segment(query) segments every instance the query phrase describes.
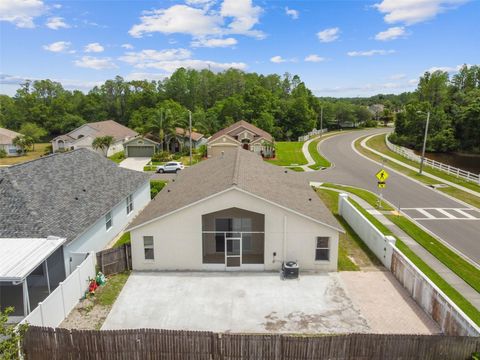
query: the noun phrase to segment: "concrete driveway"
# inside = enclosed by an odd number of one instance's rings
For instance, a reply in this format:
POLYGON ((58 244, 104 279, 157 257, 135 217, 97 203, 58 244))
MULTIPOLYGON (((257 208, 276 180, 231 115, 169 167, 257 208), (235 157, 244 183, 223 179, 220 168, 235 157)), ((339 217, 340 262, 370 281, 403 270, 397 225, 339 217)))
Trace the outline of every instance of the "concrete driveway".
POLYGON ((119 164, 119 166, 125 168, 138 171, 143 171, 144 166, 146 166, 151 159, 150 158, 132 157, 128 157, 119 164))
MULTIPOLYGON (((358 333, 386 331, 391 332, 432 333, 416 312, 420 310, 414 302, 410 303, 391 286, 383 287, 383 283, 389 284, 388 280, 379 284, 370 297, 377 298, 376 318, 370 314, 373 310, 355 297, 349 296, 350 285, 342 280, 342 273, 301 275, 299 280, 290 280, 282 281, 277 273, 244 273, 133 272, 127 282, 103 325, 103 329, 148 328, 226 332, 261 333, 347 333, 354 332, 358 333), (378 316, 383 317, 383 327, 377 327, 378 316), (396 325, 398 317, 402 318, 404 325, 400 327, 396 325), (364 307, 367 317, 361 312, 364 307), (370 323, 369 316, 375 320, 370 323)), ((373 279, 359 277, 360 285, 367 293, 373 279)))

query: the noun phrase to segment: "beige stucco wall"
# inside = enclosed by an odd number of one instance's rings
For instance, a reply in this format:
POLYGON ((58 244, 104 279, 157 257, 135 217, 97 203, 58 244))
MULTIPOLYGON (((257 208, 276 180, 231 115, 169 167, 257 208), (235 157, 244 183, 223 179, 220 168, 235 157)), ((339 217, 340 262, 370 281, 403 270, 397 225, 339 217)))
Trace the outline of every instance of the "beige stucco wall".
POLYGON ((295 260, 299 262, 301 270, 332 271, 337 270, 338 246, 338 232, 328 227, 236 189, 232 189, 226 192, 131 231, 132 251, 132 261, 134 270, 224 270, 223 265, 212 268, 211 264, 202 264, 202 215, 229 208, 234 207, 265 214, 265 229, 264 270, 278 270, 281 266, 281 262, 284 258, 284 236, 286 236, 286 260, 295 260), (330 236, 330 261, 315 261, 316 236, 330 236), (143 236, 154 236, 155 260, 144 260, 143 236), (272 256, 275 251, 276 257, 272 256))

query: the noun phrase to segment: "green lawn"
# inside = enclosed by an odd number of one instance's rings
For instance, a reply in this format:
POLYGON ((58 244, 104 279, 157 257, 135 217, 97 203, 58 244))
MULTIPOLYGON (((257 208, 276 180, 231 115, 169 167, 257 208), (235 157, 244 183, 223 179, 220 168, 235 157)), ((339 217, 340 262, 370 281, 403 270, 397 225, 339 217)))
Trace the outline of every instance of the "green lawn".
POLYGON ((298 165, 303 165, 307 164, 307 161, 303 154, 302 150, 303 142, 275 142, 275 152, 276 156, 275 159, 271 159, 265 160, 273 164, 281 166, 298 165))
MULTIPOLYGON (((367 202, 375 208, 378 208, 378 196, 373 193, 367 190, 359 188, 343 185, 333 184, 329 183, 325 183, 321 186, 337 189, 340 190, 344 190, 358 196, 367 202)), ((382 200, 382 210, 390 211, 394 209, 389 205, 389 204, 382 200)))
POLYGON ((153 199, 165 186, 168 182, 169 181, 163 180, 150 180, 151 195, 151 199, 153 199))
POLYGON ((122 289, 128 279, 130 272, 124 272, 108 277, 106 284, 98 289, 95 293, 94 301, 96 305, 97 304, 104 306, 109 306, 113 305, 118 296, 122 289))
POLYGON ((338 213, 338 192, 332 190, 322 189, 317 189, 317 194, 330 210, 345 230, 347 233, 339 235, 339 242, 338 271, 356 271, 368 267, 375 267, 381 265, 380 261, 376 257, 348 224, 338 213))
POLYGON ((118 163, 122 162, 125 158, 125 153, 123 151, 119 151, 121 152, 118 152, 109 157, 108 158, 118 164, 118 163))
POLYGON ((12 165, 21 163, 37 159, 46 154, 48 154, 51 144, 49 143, 36 143, 34 146, 34 150, 28 151, 26 154, 18 156, 11 156, 0 159, 0 165, 12 165))
POLYGON ((318 138, 310 143, 308 147, 308 150, 315 162, 315 164, 310 166, 309 167, 314 170, 318 170, 323 167, 330 167, 331 163, 324 157, 319 153, 318 148, 318 144, 321 139, 322 138, 318 138))
POLYGON ((293 166, 295 167, 289 167, 287 168, 293 171, 299 172, 303 172, 305 170, 301 167, 297 167, 293 166))
POLYGON ((371 214, 368 212, 362 207, 354 200, 350 198, 349 197, 349 201, 372 223, 383 235, 393 235, 393 233, 384 225, 371 214))

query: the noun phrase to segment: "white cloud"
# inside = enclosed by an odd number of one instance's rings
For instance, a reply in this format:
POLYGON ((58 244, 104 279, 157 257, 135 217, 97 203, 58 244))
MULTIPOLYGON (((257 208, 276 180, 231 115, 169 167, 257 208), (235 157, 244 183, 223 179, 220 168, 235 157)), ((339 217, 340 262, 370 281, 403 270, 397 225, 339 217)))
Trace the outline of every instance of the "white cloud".
MULTIPOLYGON (((252 0, 224 0, 219 10, 211 10, 206 6, 202 8, 195 7, 182 4, 177 4, 167 8, 144 12, 140 19, 140 23, 133 26, 129 31, 130 36, 139 37, 155 32, 159 32, 165 34, 171 34, 178 33, 190 35, 196 39, 203 37, 220 37, 224 35, 240 34, 260 38, 264 37, 263 33, 252 28, 259 22, 260 15, 262 12, 262 8, 252 5, 252 0)), ((197 5, 211 3, 202 1, 191 1, 187 4, 197 5)))
POLYGON ((84 52, 89 53, 99 53, 104 51, 104 47, 100 44, 97 42, 93 43, 91 43, 86 45, 84 48, 84 52))
POLYGON ((270 58, 270 61, 274 63, 280 63, 285 62, 288 60, 281 58, 283 57, 276 55, 278 56, 274 56, 270 58))
POLYGON ((286 15, 290 16, 291 18, 296 20, 297 19, 299 18, 299 12, 298 10, 290 9, 287 7, 285 7, 285 11, 286 15))
POLYGON ((168 49, 160 51, 152 50, 143 50, 139 52, 128 52, 123 56, 118 59, 123 61, 139 69, 151 68, 165 71, 170 73, 181 67, 196 69, 203 69, 208 68, 214 71, 218 71, 225 70, 229 68, 235 68, 243 70, 247 68, 247 64, 240 62, 220 63, 215 61, 192 59, 191 57, 192 53, 186 49, 168 49))
POLYGON ((167 75, 169 74, 161 73, 154 73, 138 72, 134 72, 125 76, 124 79, 127 81, 133 81, 138 80, 136 81, 147 80, 162 80, 169 76, 167 75))
POLYGON ((122 44, 121 47, 125 49, 130 50, 134 48, 134 46, 128 43, 124 43, 126 44, 122 44))
POLYGON ((215 0, 185 0, 186 4, 193 6, 208 7, 209 7, 215 3, 215 0))
POLYGON ((412 88, 416 86, 416 82, 414 83, 410 80, 408 81, 393 82, 379 83, 371 83, 359 85, 331 87, 325 88, 315 89, 314 92, 317 96, 347 96, 352 97, 373 95, 381 93, 400 93, 406 91, 412 90, 412 88))
POLYGON ((9 22, 20 28, 35 28, 34 19, 35 18, 45 13, 47 9, 43 1, 39 0, 0 0, 0 21, 4 21, 9 22))
POLYGON ((375 40, 386 41, 393 40, 398 38, 406 36, 406 32, 404 27, 391 27, 386 30, 387 31, 380 32, 375 35, 375 40))
POLYGON ((321 42, 332 42, 338 39, 339 37, 340 31, 341 30, 337 27, 333 28, 329 28, 321 31, 317 33, 317 36, 321 42))
POLYGON ((451 73, 458 72, 461 68, 464 65, 462 64, 463 65, 451 66, 435 66, 425 70, 431 73, 436 72, 434 71, 439 71, 451 73))
POLYGON ((47 27, 53 30, 57 30, 61 28, 70 28, 70 25, 67 24, 62 17, 51 17, 47 19, 46 23, 45 23, 47 27))
POLYGON ((386 55, 390 54, 395 53, 395 50, 371 50, 367 51, 351 51, 347 53, 348 56, 355 57, 365 56, 366 57, 377 55, 386 55))
POLYGON ((406 25, 410 25, 432 19, 437 15, 449 9, 454 8, 468 1, 469 0, 383 0, 383 1, 374 5, 381 13, 385 14, 384 19, 386 23, 405 23, 406 25))
POLYGON ((229 47, 233 46, 237 44, 237 40, 234 38, 228 37, 230 38, 223 38, 225 39, 217 38, 210 38, 212 39, 201 38, 194 41, 192 41, 191 46, 194 47, 206 47, 210 48, 219 47, 229 47))
MULTIPOLYGON (((64 88, 69 89, 76 89, 89 90, 95 86, 99 86, 104 82, 100 81, 87 81, 75 79, 54 78, 50 80, 57 82, 60 82, 64 88)), ((19 85, 23 83, 28 80, 43 80, 43 78, 32 77, 16 76, 9 75, 5 74, 0 74, 0 84, 19 85)))
POLYGON ((320 55, 315 54, 311 54, 307 56, 306 56, 304 60, 304 61, 309 62, 321 62, 326 60, 325 58, 318 56, 320 55))
POLYGON ((80 60, 76 60, 75 59, 74 64, 79 67, 88 68, 98 70, 117 68, 119 67, 114 63, 113 63, 111 58, 107 57, 103 58, 99 58, 90 56, 83 56, 80 60))
POLYGON ((58 52, 66 52, 69 48, 71 44, 71 42, 65 41, 57 41, 59 42, 55 42, 48 45, 44 45, 43 48, 44 49, 48 51, 60 53, 58 52))
POLYGON ((258 38, 263 38, 266 36, 260 31, 251 29, 259 22, 259 18, 263 10, 260 6, 253 6, 252 0, 224 0, 222 4, 220 12, 221 16, 234 19, 228 24, 227 33, 248 35, 258 38))

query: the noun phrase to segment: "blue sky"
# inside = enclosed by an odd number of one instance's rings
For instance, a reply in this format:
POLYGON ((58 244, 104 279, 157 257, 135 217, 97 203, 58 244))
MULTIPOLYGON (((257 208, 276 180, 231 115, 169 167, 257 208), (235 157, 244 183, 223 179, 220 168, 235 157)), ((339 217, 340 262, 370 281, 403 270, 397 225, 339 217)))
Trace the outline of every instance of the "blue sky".
POLYGON ((450 0, 305 1, 194 0, 174 1, 78 1, 0 0, 0 92, 12 95, 24 79, 50 79, 60 81, 68 89, 88 90, 95 85, 120 74, 127 79, 162 79, 179 66, 210 69, 217 71, 230 67, 267 74, 288 72, 299 75, 318 96, 367 96, 379 93, 396 93, 414 89, 419 76, 426 70, 441 69, 454 73, 460 64, 478 64, 480 55, 480 0, 450 0))

